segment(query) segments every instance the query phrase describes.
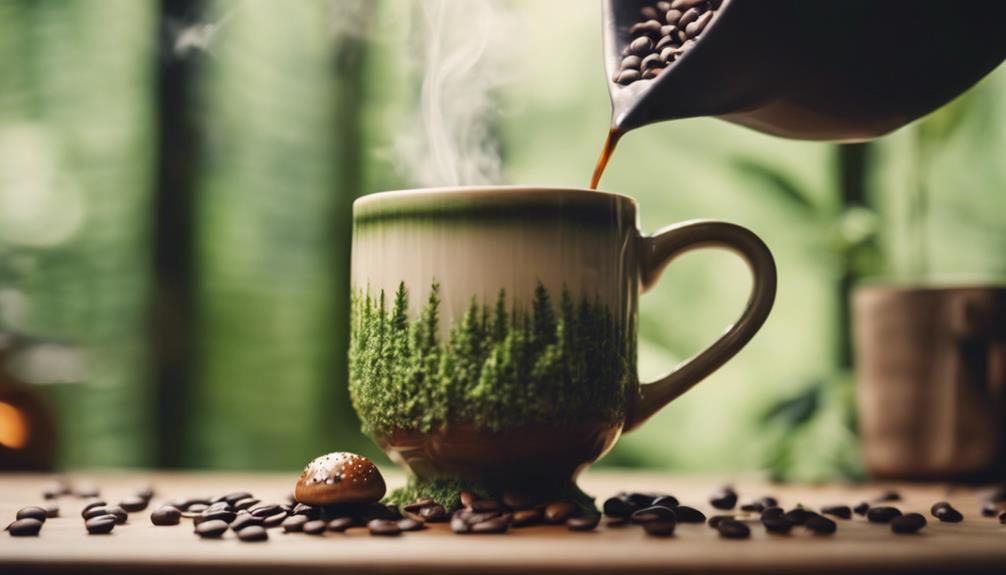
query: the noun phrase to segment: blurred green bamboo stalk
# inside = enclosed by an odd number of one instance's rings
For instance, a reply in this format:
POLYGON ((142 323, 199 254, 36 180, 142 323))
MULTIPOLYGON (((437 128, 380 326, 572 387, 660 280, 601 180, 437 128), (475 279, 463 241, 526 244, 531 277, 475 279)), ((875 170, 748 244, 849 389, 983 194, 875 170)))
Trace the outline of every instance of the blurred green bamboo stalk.
POLYGON ((223 23, 205 68, 204 166, 196 185, 195 215, 196 229, 196 362, 191 411, 185 421, 188 465, 217 468, 295 468, 324 451, 357 449, 365 444, 345 391, 348 320, 348 262, 352 200, 359 191, 359 128, 363 39, 348 34, 352 26, 335 26, 346 18, 364 22, 360 12, 370 9, 367 0, 334 3, 320 0, 287 3, 236 1, 214 2, 210 18, 223 23))
POLYGON ((129 0, 40 2, 0 0, 0 165, 0 199, 5 211, 0 218, 0 241, 27 253, 19 264, 25 275, 15 288, 24 303, 12 328, 45 339, 60 339, 78 345, 85 361, 79 384, 47 388, 56 399, 61 428, 63 465, 114 466, 147 465, 153 461, 152 390, 147 377, 146 316, 150 274, 148 269, 149 209, 152 191, 152 95, 156 33, 153 3, 129 0))

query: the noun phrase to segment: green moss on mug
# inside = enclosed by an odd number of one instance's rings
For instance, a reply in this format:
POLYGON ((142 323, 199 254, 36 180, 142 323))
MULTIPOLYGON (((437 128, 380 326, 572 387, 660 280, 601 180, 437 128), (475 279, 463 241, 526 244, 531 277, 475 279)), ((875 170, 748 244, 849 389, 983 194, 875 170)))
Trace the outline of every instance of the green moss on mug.
POLYGON ((470 423, 479 429, 495 431, 518 425, 542 423, 560 424, 592 419, 610 424, 623 421, 627 394, 639 390, 635 374, 635 338, 626 333, 607 306, 583 298, 576 304, 565 289, 556 307, 547 289, 539 283, 530 306, 520 307, 501 290, 494 305, 479 304, 475 297, 462 319, 450 327, 445 341, 440 341, 440 289, 434 281, 428 301, 414 321, 408 317, 408 288, 401 283, 389 310, 383 290, 375 296, 361 289, 353 293, 350 355, 350 390, 353 403, 367 433, 382 433, 397 430, 429 431, 453 423, 470 423))
MULTIPOLYGON (((386 504, 393 504, 404 506, 419 500, 427 498, 432 499, 451 513, 460 507, 460 492, 469 491, 481 499, 502 499, 503 488, 488 481, 478 481, 444 478, 425 480, 410 477, 406 485, 393 491, 382 501, 386 504)), ((543 482, 536 485, 534 490, 528 492, 534 500, 539 502, 566 501, 572 502, 586 512, 596 512, 595 499, 585 493, 572 480, 565 480, 554 484, 543 482)))

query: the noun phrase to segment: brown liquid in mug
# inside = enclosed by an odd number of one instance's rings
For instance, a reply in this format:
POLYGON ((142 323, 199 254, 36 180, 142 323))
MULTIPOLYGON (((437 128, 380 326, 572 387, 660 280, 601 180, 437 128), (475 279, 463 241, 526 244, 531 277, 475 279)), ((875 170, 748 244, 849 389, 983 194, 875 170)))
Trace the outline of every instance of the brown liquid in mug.
POLYGON ((590 184, 590 189, 596 190, 598 186, 603 173, 616 147, 619 140, 624 133, 612 127, 605 139, 601 154, 593 172, 590 184))

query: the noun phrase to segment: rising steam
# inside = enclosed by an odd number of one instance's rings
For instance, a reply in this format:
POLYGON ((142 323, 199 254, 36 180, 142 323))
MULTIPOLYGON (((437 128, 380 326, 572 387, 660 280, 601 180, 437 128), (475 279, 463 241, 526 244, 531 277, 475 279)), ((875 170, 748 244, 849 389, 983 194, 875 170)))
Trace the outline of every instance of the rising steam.
POLYGON ((410 124, 395 138, 394 151, 399 171, 415 185, 424 187, 489 184, 501 182, 501 159, 494 131, 499 115, 498 88, 507 81, 507 60, 513 51, 513 21, 496 0, 413 0, 412 5, 416 15, 413 42, 405 61, 414 61, 422 78, 419 106, 410 124))

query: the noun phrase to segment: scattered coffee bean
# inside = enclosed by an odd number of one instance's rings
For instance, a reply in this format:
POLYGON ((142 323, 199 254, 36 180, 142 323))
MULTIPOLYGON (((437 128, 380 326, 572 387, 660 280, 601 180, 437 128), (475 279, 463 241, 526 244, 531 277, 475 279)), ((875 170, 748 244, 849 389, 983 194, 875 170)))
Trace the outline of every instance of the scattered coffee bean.
POLYGON ((805 527, 816 534, 821 535, 830 535, 835 533, 837 529, 837 525, 835 521, 821 515, 815 514, 809 516, 804 524, 805 527))
POLYGON ((963 521, 963 515, 946 501, 942 502, 938 502, 931 507, 931 514, 941 522, 956 523, 963 521))
POLYGON ((846 505, 833 505, 831 506, 826 506, 821 508, 821 512, 824 514, 830 515, 844 519, 850 519, 852 515, 852 509, 846 505))
POLYGON ((249 510, 250 514, 260 517, 270 516, 279 512, 283 512, 283 508, 277 504, 265 504, 253 507, 249 510))
POLYGON ((784 517, 780 515, 780 516, 761 517, 761 521, 766 530, 771 533, 778 534, 788 534, 791 530, 794 524, 784 517))
POLYGON ((97 498, 100 494, 100 490, 95 486, 91 484, 81 484, 76 487, 75 494, 80 498, 97 498))
POLYGON ((636 506, 631 503, 625 498, 616 496, 606 500, 603 505, 603 510, 604 514, 610 517, 617 517, 622 518, 627 517, 632 514, 632 512, 636 510, 636 506))
POLYGON ((459 500, 462 506, 470 508, 473 503, 477 498, 475 494, 469 491, 461 491, 459 494, 459 500))
POLYGON ((57 481, 46 485, 43 489, 43 499, 54 499, 65 495, 69 495, 72 491, 70 485, 63 481, 57 481))
POLYGON ((568 528, 573 531, 587 531, 594 530, 598 525, 600 521, 600 514, 592 514, 594 513, 570 518, 566 524, 568 528))
POLYGON ((117 505, 115 506, 111 506, 103 508, 107 514, 113 515, 116 519, 116 523, 121 525, 126 523, 128 519, 128 515, 124 509, 117 505))
POLYGON ((717 509, 726 510, 733 509, 736 505, 738 497, 736 492, 731 487, 727 486, 712 495, 710 499, 710 504, 717 509))
POLYGON ((357 524, 352 517, 341 517, 340 518, 336 518, 328 522, 327 529, 334 532, 343 532, 357 524))
POLYGON ((98 507, 103 507, 108 504, 104 501, 99 499, 95 499, 85 503, 84 507, 82 508, 81 515, 83 518, 87 519, 87 513, 91 510, 98 507))
POLYGON ((205 511, 209 508, 209 504, 199 502, 197 503, 191 503, 185 506, 185 511, 190 514, 197 514, 201 513, 205 511))
POLYGON ((808 519, 812 516, 812 512, 800 507, 797 507, 783 514, 784 518, 795 525, 804 525, 808 519))
POLYGON ((232 511, 231 505, 225 501, 221 501, 213 503, 201 513, 205 514, 210 512, 223 511, 232 511))
POLYGON ((470 533, 481 534, 497 534, 504 533, 509 529, 509 523, 502 518, 497 517, 472 524, 470 533))
POLYGON ((738 521, 731 519, 727 519, 718 523, 717 529, 721 537, 729 539, 740 539, 749 538, 751 534, 750 529, 748 526, 738 521))
POLYGON ((775 497, 771 496, 764 496, 759 500, 762 504, 764 508, 774 507, 778 506, 778 501, 775 497))
POLYGON ((663 519, 665 520, 656 520, 643 523, 643 528, 646 533, 651 536, 666 537, 673 535, 676 527, 676 521, 663 519))
POLYGON ((8 525, 6 529, 11 536, 34 536, 38 535, 43 525, 43 521, 32 517, 27 517, 16 520, 8 525))
POLYGON ((880 502, 888 502, 899 501, 901 500, 901 496, 898 492, 893 490, 888 491, 884 492, 873 501, 880 502))
POLYGON ((117 523, 117 518, 113 515, 99 515, 85 520, 85 527, 89 534, 106 534, 111 533, 117 523))
POLYGON ((282 523, 288 516, 285 511, 282 510, 277 513, 264 517, 262 523, 263 527, 268 528, 279 527, 282 523))
POLYGON ((16 520, 25 519, 35 519, 44 523, 48 516, 46 510, 40 507, 34 506, 31 506, 20 509, 16 514, 16 520))
MULTIPOLYGON (((196 525, 209 521, 222 521, 225 523, 229 524, 236 519, 236 515, 233 511, 219 510, 208 510, 193 519, 193 523, 196 525)), ((261 519, 260 517, 251 515, 257 519, 261 519)))
POLYGON ((1004 512, 999 515, 998 519, 1000 524, 1002 524, 1006 525, 1006 512, 1004 512))
POLYGON ((610 528, 618 528, 625 527, 630 525, 630 521, 626 518, 613 518, 606 521, 606 526, 610 528))
POLYGON ((128 512, 137 512, 145 510, 148 505, 148 500, 137 496, 131 496, 133 497, 128 497, 119 502, 119 507, 128 512))
POLYGON ((526 493, 513 490, 504 490, 502 497, 503 504, 510 509, 515 511, 520 510, 525 510, 533 507, 535 500, 533 497, 526 493))
POLYGON ((924 527, 928 523, 924 516, 918 513, 909 513, 897 517, 890 521, 891 529, 894 533, 901 534, 908 534, 915 533, 924 527))
POLYGON ((467 521, 465 521, 459 513, 455 513, 452 517, 450 521, 450 526, 453 532, 461 534, 470 532, 470 526, 467 521))
POLYGON ((421 508, 418 513, 418 514, 425 522, 432 523, 444 522, 448 520, 448 515, 444 507, 438 504, 434 504, 421 508))
POLYGON ((700 510, 687 506, 681 505, 673 509, 679 523, 702 523, 706 521, 706 517, 700 510))
POLYGON ((59 509, 58 505, 54 504, 46 504, 43 508, 46 512, 47 518, 54 518, 59 516, 59 509))
POLYGON ((107 509, 109 508, 103 506, 93 507, 81 513, 85 520, 95 517, 108 514, 107 509))
POLYGON ((676 508, 679 506, 679 502, 677 498, 671 495, 657 495, 649 504, 649 506, 659 505, 672 508, 676 508))
POLYGON ((261 501, 253 497, 249 497, 236 501, 233 505, 234 510, 247 510, 259 504, 261 501))
POLYGON ((203 522, 195 526, 194 532, 201 538, 219 538, 228 530, 229 526, 226 522, 217 520, 203 522))
POLYGON ((239 501, 246 499, 253 498, 253 496, 251 493, 244 491, 236 491, 222 496, 220 500, 226 502, 231 505, 233 505, 239 501))
POLYGON ((862 502, 853 508, 853 512, 858 515, 862 516, 866 515, 870 508, 870 504, 866 502, 862 502))
POLYGON ((252 526, 263 526, 263 519, 247 514, 243 514, 236 517, 234 520, 229 523, 231 530, 236 532, 252 526))
POLYGON ((997 503, 991 501, 987 501, 982 504, 980 512, 982 516, 987 517, 995 517, 1000 513, 999 506, 997 503))
POLYGON ((397 520, 397 525, 400 531, 405 532, 422 530, 426 527, 423 522, 408 518, 397 520))
POLYGON ((544 510, 544 518, 547 523, 556 524, 563 523, 577 511, 576 505, 570 502, 564 501, 555 501, 547 505, 544 510))
POLYGON ((498 501, 491 499, 480 499, 473 501, 469 507, 476 512, 486 512, 497 511, 501 508, 498 501))
POLYGON ((634 512, 630 517, 633 523, 642 524, 654 521, 672 521, 677 522, 677 517, 675 511, 668 507, 662 506, 651 506, 634 512))
POLYGON ((512 525, 516 527, 521 527, 536 524, 541 522, 543 517, 541 510, 535 509, 527 509, 514 512, 512 521, 512 525))
POLYGON ((762 511, 761 516, 762 519, 769 518, 781 518, 785 515, 785 511, 781 507, 775 506, 771 506, 762 511))
POLYGON ((281 524, 284 531, 288 533, 303 531, 303 526, 311 520, 306 515, 293 515, 284 519, 281 524))
POLYGON ((265 528, 260 525, 250 525, 236 532, 238 539, 244 542, 253 542, 264 541, 268 539, 268 534, 265 528))
POLYGON ((637 492, 632 492, 621 494, 637 509, 651 506, 655 500, 665 495, 661 494, 637 492))
POLYGON ((368 459, 356 454, 345 452, 335 452, 317 458, 306 466, 296 484, 295 495, 298 502, 314 505, 328 505, 346 503, 368 503, 380 501, 386 491, 386 484, 377 467, 368 459))
POLYGON ((328 527, 328 523, 323 520, 312 520, 302 524, 301 530, 305 533, 312 535, 318 535, 324 532, 328 527))
POLYGON ((425 507, 434 505, 436 502, 431 498, 423 498, 411 503, 406 505, 402 507, 403 511, 411 513, 418 513, 419 510, 425 507))
POLYGON ((870 522, 879 523, 887 523, 902 515, 901 511, 894 507, 887 506, 871 507, 867 513, 867 518, 870 522))
POLYGON ((153 487, 147 484, 144 484, 137 486, 134 495, 143 499, 147 500, 148 502, 152 499, 155 494, 153 487))
POLYGON ((759 513, 763 511, 765 507, 763 503, 759 500, 744 503, 740 505, 740 510, 746 512, 759 513))
POLYGON ((709 528, 717 529, 720 522, 727 519, 734 520, 734 516, 730 515, 715 515, 710 517, 708 521, 709 528))
POLYGON ((153 525, 158 526, 167 526, 180 524, 181 512, 176 508, 168 506, 164 506, 153 511, 150 518, 153 525))
POLYGON ((397 521, 378 519, 374 519, 367 523, 367 527, 371 535, 392 536, 399 535, 402 531, 397 521))

